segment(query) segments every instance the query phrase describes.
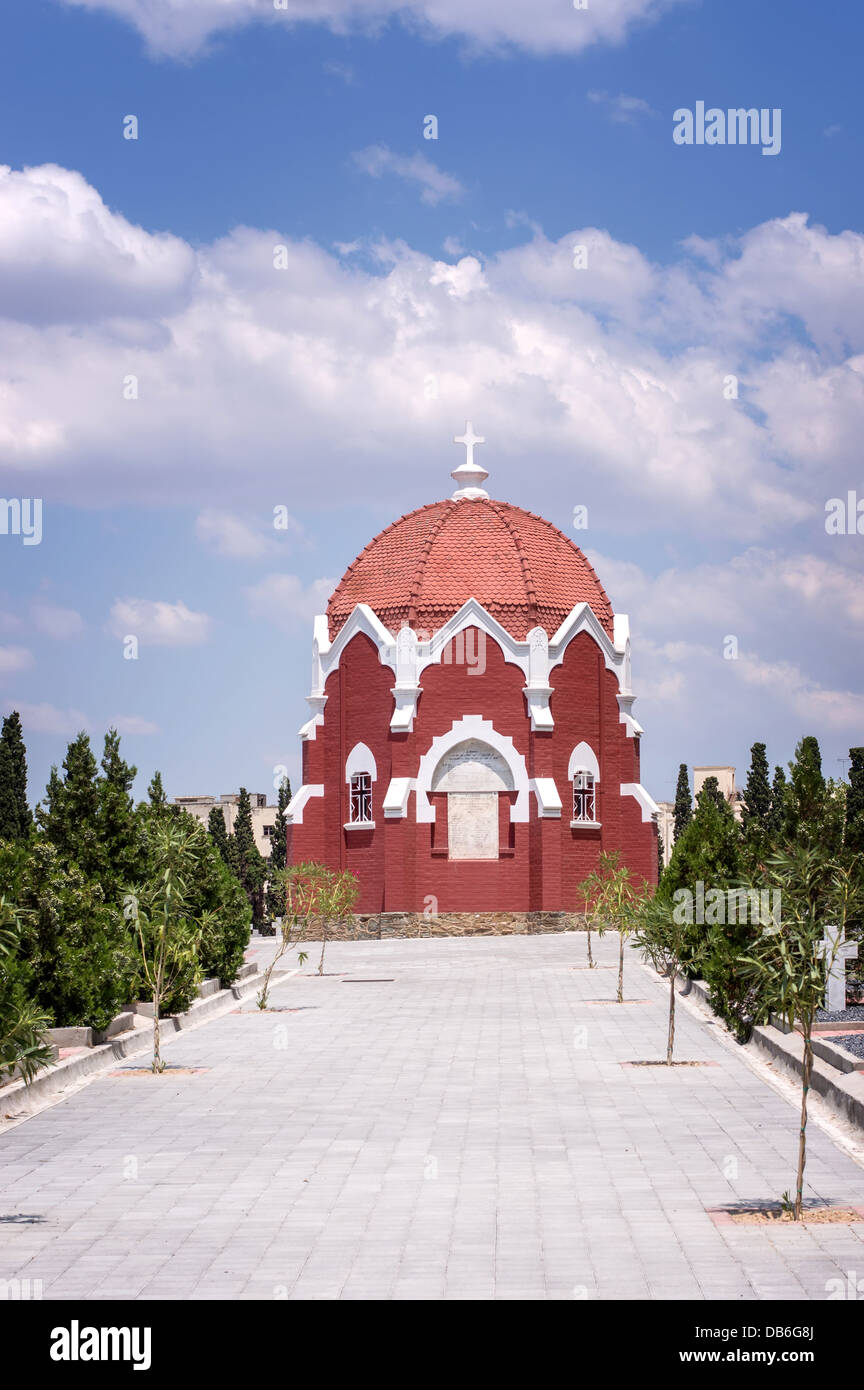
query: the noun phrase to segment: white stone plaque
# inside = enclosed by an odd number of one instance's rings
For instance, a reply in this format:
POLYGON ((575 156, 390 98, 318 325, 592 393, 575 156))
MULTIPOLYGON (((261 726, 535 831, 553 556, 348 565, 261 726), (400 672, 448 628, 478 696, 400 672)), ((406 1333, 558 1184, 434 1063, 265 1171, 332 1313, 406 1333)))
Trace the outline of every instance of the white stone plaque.
POLYGON ((499 855, 498 793, 493 791, 455 791, 448 794, 448 858, 452 860, 497 859, 499 855))

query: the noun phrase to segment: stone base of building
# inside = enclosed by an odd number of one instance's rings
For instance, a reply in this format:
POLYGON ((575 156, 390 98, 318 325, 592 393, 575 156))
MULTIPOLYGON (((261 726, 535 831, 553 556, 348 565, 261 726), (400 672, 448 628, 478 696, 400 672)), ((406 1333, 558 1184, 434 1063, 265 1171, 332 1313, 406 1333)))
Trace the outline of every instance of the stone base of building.
POLYGON ((431 917, 421 913, 390 912, 377 914, 359 914, 330 926, 327 939, 336 940, 383 939, 387 938, 485 936, 504 936, 516 934, 543 934, 586 929, 583 914, 560 911, 529 911, 531 912, 441 913, 431 917))

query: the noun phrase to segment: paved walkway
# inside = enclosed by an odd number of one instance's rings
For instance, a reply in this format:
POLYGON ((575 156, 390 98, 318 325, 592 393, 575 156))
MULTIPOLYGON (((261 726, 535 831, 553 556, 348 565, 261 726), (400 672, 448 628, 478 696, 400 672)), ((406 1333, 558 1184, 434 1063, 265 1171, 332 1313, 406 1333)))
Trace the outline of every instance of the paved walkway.
MULTIPOLYGON (((171 1066, 206 1069, 182 1074, 106 1076, 0 1137, 0 1279, 42 1280, 44 1297, 480 1298, 826 1298, 826 1281, 864 1269, 864 1225, 763 1228, 714 1225, 705 1208, 740 1199, 775 1199, 794 1183, 797 1113, 703 1022, 679 1009, 678 1057, 712 1061, 713 1066, 672 1070, 622 1067, 621 1062, 664 1055, 666 992, 632 958, 628 963, 628 993, 649 1002, 594 1004, 614 996, 614 970, 583 971, 584 935, 334 944, 322 980, 306 973, 280 986, 270 1002, 289 1011, 261 1014, 251 1005, 188 1034, 178 1034, 165 1048, 171 1066)), ((864 1204, 864 1171, 814 1125, 810 1134, 809 1194, 844 1203, 864 1204)), ((617 944, 606 939, 600 955, 612 962, 617 944)))

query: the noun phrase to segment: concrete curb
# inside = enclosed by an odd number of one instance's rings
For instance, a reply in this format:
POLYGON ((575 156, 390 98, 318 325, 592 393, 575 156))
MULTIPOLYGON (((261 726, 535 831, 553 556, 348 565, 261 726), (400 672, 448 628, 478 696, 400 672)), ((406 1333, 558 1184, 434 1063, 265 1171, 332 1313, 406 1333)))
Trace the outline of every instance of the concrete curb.
MULTIPOLYGON (((843 1067, 846 1057, 852 1062, 858 1060, 841 1049, 825 1043, 824 1036, 814 1040, 814 1058, 811 1087, 856 1126, 864 1130, 864 1076, 860 1071, 843 1067), (832 1053, 837 1057, 837 1067, 825 1058, 832 1053)), ((804 1042, 797 1032, 784 1032, 771 1024, 754 1027, 748 1047, 754 1047, 766 1053, 797 1080, 802 1079, 804 1042)), ((685 993, 693 993, 709 1007, 709 989, 703 981, 691 981, 685 993)))
MULTIPOLYGON (((42 1106, 40 1102, 57 1100, 113 1069, 116 1062, 148 1054, 152 1051, 152 1029, 133 1028, 78 1055, 62 1059, 39 1073, 29 1085, 20 1079, 0 1088, 0 1130, 3 1120, 23 1120, 42 1106)), ((176 1033, 189 1030, 232 1011, 238 1001, 244 999, 260 987, 261 975, 256 973, 234 983, 228 988, 195 1001, 186 1013, 159 1020, 162 1042, 169 1042, 176 1033)), ((298 970, 274 972, 270 985, 271 989, 293 977, 298 970)))

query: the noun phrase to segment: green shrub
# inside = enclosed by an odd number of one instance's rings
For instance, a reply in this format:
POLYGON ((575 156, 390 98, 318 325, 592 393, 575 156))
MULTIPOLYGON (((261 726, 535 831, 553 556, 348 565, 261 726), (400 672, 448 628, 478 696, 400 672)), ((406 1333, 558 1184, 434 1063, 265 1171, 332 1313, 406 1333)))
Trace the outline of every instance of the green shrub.
POLYGON ((0 877, 21 911, 20 941, 12 971, 15 981, 39 1009, 50 1016, 54 1026, 87 1026, 102 1030, 134 996, 139 973, 132 940, 121 916, 105 900, 100 884, 87 880, 75 863, 63 863, 55 846, 39 837, 23 848, 0 844, 0 877))

